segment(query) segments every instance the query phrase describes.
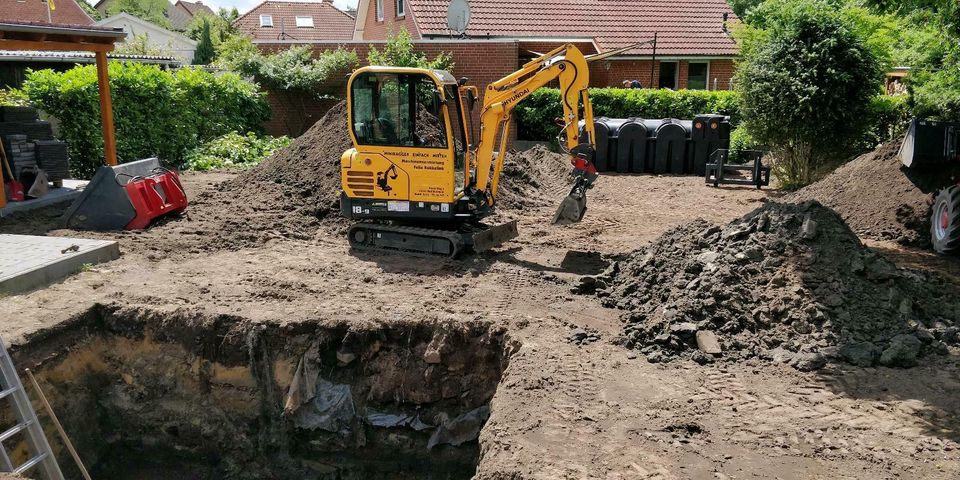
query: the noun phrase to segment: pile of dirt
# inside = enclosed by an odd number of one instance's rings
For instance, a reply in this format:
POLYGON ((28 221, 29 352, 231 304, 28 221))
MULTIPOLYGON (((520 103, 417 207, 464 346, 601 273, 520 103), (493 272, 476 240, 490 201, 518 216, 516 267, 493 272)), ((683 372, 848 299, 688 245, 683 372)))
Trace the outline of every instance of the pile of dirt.
POLYGON ((905 245, 924 247, 929 246, 929 218, 932 195, 950 177, 940 172, 923 173, 903 168, 898 156, 899 142, 886 144, 847 163, 819 181, 788 196, 787 200, 795 202, 815 200, 837 211, 855 232, 866 238, 878 240, 893 240, 905 245))
POLYGON ((566 155, 555 153, 544 146, 538 145, 528 150, 520 152, 508 152, 505 158, 498 191, 497 205, 498 209, 515 210, 548 206, 553 206, 569 189, 572 167, 566 155))
POLYGON ((345 102, 340 102, 332 108, 304 134, 294 140, 288 147, 277 152, 254 168, 225 184, 221 190, 232 192, 242 192, 254 201, 268 205, 280 202, 288 210, 304 211, 319 218, 337 212, 340 189, 340 160, 343 152, 352 147, 347 130, 347 110, 345 102))
POLYGON ((861 366, 881 365, 911 367, 927 353, 944 353, 959 341, 955 319, 960 318, 960 292, 935 275, 900 268, 866 247, 835 212, 813 201, 800 204, 770 203, 723 227, 698 220, 671 230, 647 247, 634 252, 614 264, 601 276, 583 278, 576 291, 603 296, 605 305, 625 310, 624 342, 628 347, 640 349, 652 363, 687 356, 703 364, 721 358, 737 360, 756 357, 784 362, 803 370, 819 369, 830 360, 841 359, 861 366))

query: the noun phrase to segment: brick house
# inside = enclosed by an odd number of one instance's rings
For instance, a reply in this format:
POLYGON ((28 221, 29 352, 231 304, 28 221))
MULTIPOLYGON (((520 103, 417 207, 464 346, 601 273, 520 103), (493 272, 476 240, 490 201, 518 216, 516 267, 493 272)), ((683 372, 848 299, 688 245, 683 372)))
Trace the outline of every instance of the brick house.
POLYGON ((55 10, 49 12, 47 2, 39 0, 0 0, 0 21, 19 22, 46 23, 90 26, 94 21, 74 0, 55 0, 55 10))
POLYGON ((352 39, 355 26, 355 18, 335 7, 329 1, 304 1, 266 0, 238 18, 233 24, 241 32, 256 40, 303 41, 339 41, 352 39))
MULTIPOLYGON (((472 15, 463 39, 509 40, 517 42, 518 55, 512 59, 483 55, 484 63, 509 62, 515 64, 565 42, 577 43, 586 54, 620 48, 656 38, 656 51, 648 44, 603 62, 590 73, 593 86, 620 86, 623 80, 639 80, 643 85, 676 89, 730 89, 733 70, 733 60, 739 51, 726 26, 737 18, 725 0, 582 0, 575 2, 555 0, 469 0, 472 15)), ((416 39, 440 41, 459 37, 447 27, 447 0, 360 0, 353 40, 359 41, 382 40, 402 26, 416 39)))

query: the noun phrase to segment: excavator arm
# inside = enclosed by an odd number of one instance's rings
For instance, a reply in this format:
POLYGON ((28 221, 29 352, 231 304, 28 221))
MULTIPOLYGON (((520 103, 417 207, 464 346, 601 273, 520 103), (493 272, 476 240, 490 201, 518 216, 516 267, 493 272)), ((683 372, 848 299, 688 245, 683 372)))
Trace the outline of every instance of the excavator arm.
POLYGON ((563 110, 561 147, 569 156, 574 169, 575 181, 570 193, 561 205, 554 217, 554 223, 569 223, 579 221, 585 212, 586 204, 586 190, 591 187, 597 176, 593 161, 596 146, 592 107, 588 96, 589 78, 588 63, 615 55, 636 47, 638 44, 586 57, 573 44, 566 44, 538 57, 525 64, 517 71, 488 85, 484 95, 481 113, 480 137, 475 154, 477 170, 475 182, 476 189, 485 194, 488 205, 494 205, 497 194, 499 181, 507 148, 511 115, 517 104, 538 89, 556 80, 559 84, 563 110), (580 137, 580 123, 583 119, 585 133, 588 137, 585 143, 580 137))
MULTIPOLYGON (((488 85, 484 95, 481 113, 480 137, 476 152, 477 175, 476 188, 480 191, 487 191, 489 185, 489 201, 492 206, 495 200, 509 136, 511 114, 518 103, 540 88, 555 80, 559 81, 563 111, 563 129, 566 139, 566 145, 561 145, 569 152, 582 151, 583 147, 577 147, 580 143, 579 120, 584 119, 591 149, 595 148, 592 110, 587 91, 589 84, 589 70, 586 58, 574 45, 566 44, 525 64, 517 71, 488 85)), ((590 158, 574 157, 571 162, 579 169, 596 177, 592 162, 592 155, 586 155, 590 158)))

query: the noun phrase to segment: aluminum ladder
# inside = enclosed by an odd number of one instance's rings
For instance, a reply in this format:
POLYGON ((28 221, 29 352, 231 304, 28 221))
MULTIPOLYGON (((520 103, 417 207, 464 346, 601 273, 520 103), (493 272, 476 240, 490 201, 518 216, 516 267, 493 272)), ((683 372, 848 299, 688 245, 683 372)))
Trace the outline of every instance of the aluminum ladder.
POLYGON ((35 468, 43 474, 43 478, 47 480, 65 480, 33 407, 17 373, 5 344, 0 337, 0 396, 0 400, 9 399, 16 419, 18 423, 0 434, 0 471, 23 474, 35 468), (17 467, 14 466, 3 443, 23 431, 31 454, 31 458, 17 467))

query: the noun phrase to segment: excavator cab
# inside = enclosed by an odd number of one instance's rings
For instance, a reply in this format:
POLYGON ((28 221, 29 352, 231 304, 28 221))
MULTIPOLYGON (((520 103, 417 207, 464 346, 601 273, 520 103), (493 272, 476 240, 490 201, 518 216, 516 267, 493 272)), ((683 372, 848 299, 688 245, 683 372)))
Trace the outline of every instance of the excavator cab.
POLYGON ((348 89, 348 118, 354 147, 341 157, 343 195, 341 205, 345 215, 355 219, 426 218, 440 222, 455 220, 457 199, 462 196, 467 180, 467 156, 464 118, 456 82, 448 72, 407 68, 366 67, 352 76, 348 89))

